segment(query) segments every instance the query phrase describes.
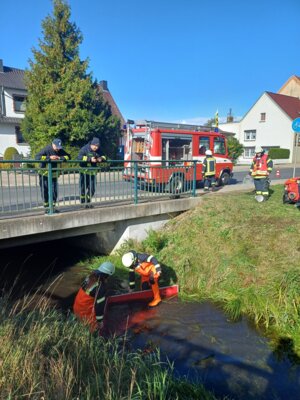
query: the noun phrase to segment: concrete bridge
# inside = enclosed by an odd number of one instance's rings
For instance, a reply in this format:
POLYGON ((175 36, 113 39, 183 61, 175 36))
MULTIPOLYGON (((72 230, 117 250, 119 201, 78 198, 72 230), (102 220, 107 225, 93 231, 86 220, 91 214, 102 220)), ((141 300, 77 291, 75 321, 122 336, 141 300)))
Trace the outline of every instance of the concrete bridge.
POLYGON ((128 238, 141 240, 145 238, 149 229, 156 229, 160 227, 170 219, 182 212, 186 211, 194 207, 201 201, 201 197, 184 197, 177 199, 166 199, 159 201, 154 201, 145 203, 133 204, 111 205, 105 207, 74 211, 67 212, 50 216, 44 215, 38 215, 0 220, 0 249, 13 247, 66 238, 72 238, 72 243, 75 245, 77 240, 81 247, 107 254, 112 252, 118 248, 128 238))

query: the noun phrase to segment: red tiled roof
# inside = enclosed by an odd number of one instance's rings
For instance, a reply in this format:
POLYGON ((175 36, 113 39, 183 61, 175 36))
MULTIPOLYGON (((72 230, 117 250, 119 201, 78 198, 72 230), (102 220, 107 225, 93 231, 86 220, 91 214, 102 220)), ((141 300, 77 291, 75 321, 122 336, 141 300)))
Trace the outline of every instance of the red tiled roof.
POLYGON ((300 117, 300 99, 296 97, 289 96, 270 92, 266 92, 278 105, 293 121, 296 118, 300 117))
POLYGON ((121 128, 125 123, 125 121, 122 115, 109 90, 104 90, 101 84, 98 85, 99 90, 102 94, 105 101, 108 102, 111 107, 112 114, 116 116, 120 119, 121 123, 121 128))

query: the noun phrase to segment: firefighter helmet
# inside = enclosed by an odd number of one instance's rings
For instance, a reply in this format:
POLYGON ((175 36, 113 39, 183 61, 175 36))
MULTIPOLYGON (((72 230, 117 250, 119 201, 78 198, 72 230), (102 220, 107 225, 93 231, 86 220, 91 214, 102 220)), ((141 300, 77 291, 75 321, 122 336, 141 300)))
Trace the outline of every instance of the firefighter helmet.
POLYGON ((134 263, 136 259, 136 253, 133 251, 129 251, 131 252, 125 253, 122 257, 122 262, 124 266, 128 268, 132 266, 134 263))
POLYGON ((99 266, 98 270, 103 273, 109 275, 113 275, 115 271, 115 266, 110 262, 108 261, 103 263, 99 266))
POLYGON ((255 148, 255 152, 256 154, 264 152, 263 148, 262 147, 257 145, 255 148))
POLYGON ((212 156, 212 151, 209 149, 205 151, 205 155, 210 156, 212 156))

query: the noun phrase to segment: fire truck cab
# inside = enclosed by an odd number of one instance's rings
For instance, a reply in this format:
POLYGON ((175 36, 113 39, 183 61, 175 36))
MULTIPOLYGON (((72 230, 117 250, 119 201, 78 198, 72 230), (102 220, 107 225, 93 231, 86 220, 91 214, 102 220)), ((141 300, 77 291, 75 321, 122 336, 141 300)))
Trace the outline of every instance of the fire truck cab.
POLYGON ((146 183, 156 184, 162 186, 167 185, 176 178, 180 187, 183 187, 184 182, 191 181, 196 177, 196 182, 203 181, 202 164, 205 157, 205 151, 210 149, 216 159, 216 178, 219 185, 224 185, 228 184, 232 175, 233 165, 232 161, 228 157, 226 138, 222 133, 212 131, 210 127, 182 124, 178 124, 150 121, 130 121, 131 124, 127 124, 127 135, 124 156, 124 179, 131 180, 133 176, 133 163, 130 161, 137 161, 140 168, 137 176, 146 183), (196 174, 194 172, 193 165, 196 165, 196 174))

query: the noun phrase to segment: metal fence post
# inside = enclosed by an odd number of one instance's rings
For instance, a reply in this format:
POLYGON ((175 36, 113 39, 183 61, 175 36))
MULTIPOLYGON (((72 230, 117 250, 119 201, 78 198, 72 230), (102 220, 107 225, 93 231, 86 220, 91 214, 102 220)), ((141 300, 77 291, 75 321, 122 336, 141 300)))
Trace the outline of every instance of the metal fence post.
POLYGON ((134 162, 134 204, 137 204, 138 202, 138 166, 137 162, 134 162))
POLYGON ((193 180, 192 195, 194 198, 196 195, 196 173, 197 161, 193 161, 194 170, 193 171, 193 180))
POLYGON ((49 213, 50 215, 54 213, 53 196, 52 178, 52 168, 51 161, 49 161, 48 164, 48 193, 49 209, 49 213))

